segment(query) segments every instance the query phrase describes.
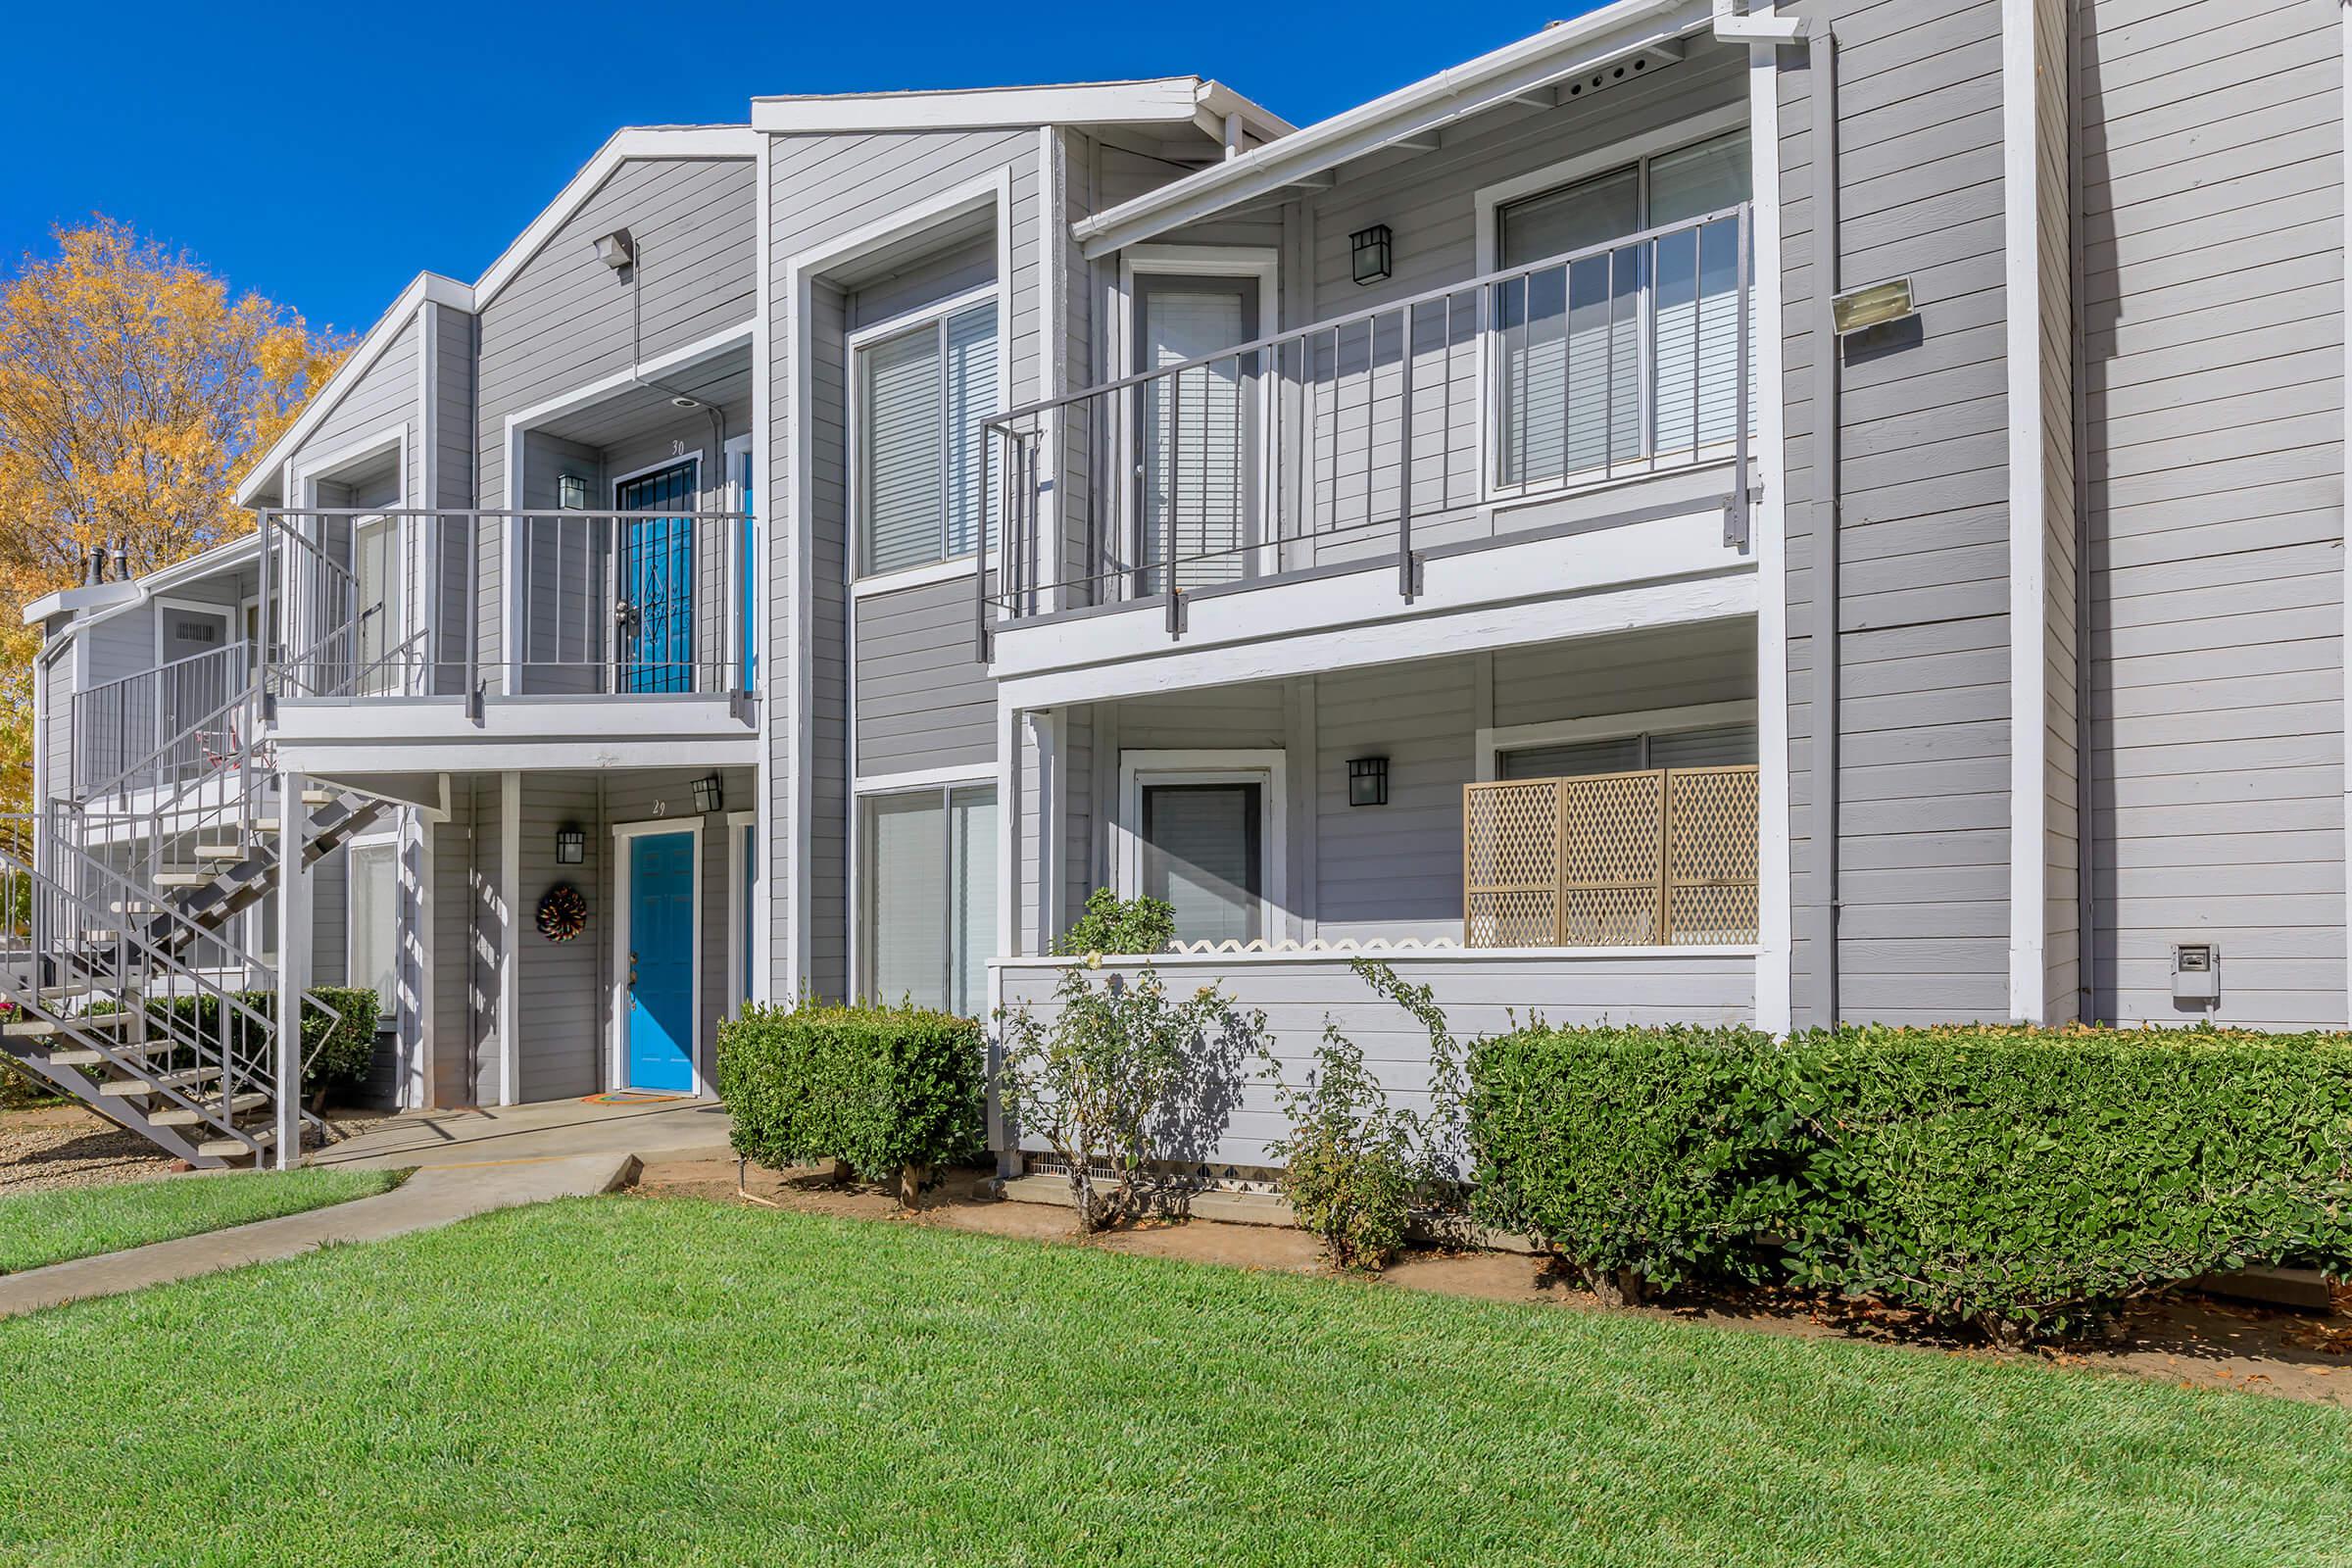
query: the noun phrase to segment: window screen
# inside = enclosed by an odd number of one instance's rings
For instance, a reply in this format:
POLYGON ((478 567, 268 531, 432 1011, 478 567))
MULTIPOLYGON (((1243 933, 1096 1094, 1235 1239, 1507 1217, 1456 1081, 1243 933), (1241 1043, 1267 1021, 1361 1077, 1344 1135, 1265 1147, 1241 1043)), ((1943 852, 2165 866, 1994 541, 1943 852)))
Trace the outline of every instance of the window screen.
POLYGON ((864 874, 860 894, 867 996, 884 1004, 903 1001, 976 1016, 986 1008, 987 962, 995 951, 997 803, 994 786, 979 785, 869 797, 864 803, 864 874))
POLYGON ((858 362, 859 531, 863 571, 876 574, 972 554, 995 539, 995 497, 983 492, 982 475, 985 433, 980 425, 997 408, 997 307, 990 301, 860 348, 858 362))
POLYGON ((398 889, 396 845, 356 845, 349 851, 347 875, 349 927, 348 943, 349 984, 375 990, 380 1019, 389 1024, 397 1017, 398 889))
POLYGON ((1499 754, 1497 772, 1502 779, 1581 776, 1657 768, 1750 765, 1758 761, 1757 728, 1751 721, 1519 749, 1499 754))
POLYGON ((1142 791, 1143 889, 1146 896, 1166 901, 1174 907, 1177 939, 1184 941, 1252 941, 1261 936, 1263 785, 1251 782, 1146 785, 1142 791))

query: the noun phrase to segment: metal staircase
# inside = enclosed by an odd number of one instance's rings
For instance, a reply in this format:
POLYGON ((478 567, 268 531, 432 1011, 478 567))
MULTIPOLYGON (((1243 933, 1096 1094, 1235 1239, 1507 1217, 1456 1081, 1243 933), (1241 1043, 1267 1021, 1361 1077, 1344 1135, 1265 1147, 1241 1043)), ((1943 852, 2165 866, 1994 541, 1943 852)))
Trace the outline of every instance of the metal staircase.
MULTIPOLYGON (((262 680, 249 678, 225 701, 174 726, 152 752, 48 805, 39 820, 16 819, 0 837, 0 895, 5 895, 9 941, 0 957, 0 1049, 36 1075, 195 1166, 260 1158, 300 1127, 300 1083, 281 1084, 274 1024, 241 994, 275 990, 276 971, 241 942, 235 921, 274 893, 284 865, 283 822, 302 820, 301 863, 312 864, 371 824, 391 804, 358 792, 305 791, 295 811, 283 809, 271 749, 263 733, 267 700, 262 680)), ((185 679, 167 665, 150 673, 162 685, 185 679)), ((308 993, 304 1008, 332 1009, 308 993)))

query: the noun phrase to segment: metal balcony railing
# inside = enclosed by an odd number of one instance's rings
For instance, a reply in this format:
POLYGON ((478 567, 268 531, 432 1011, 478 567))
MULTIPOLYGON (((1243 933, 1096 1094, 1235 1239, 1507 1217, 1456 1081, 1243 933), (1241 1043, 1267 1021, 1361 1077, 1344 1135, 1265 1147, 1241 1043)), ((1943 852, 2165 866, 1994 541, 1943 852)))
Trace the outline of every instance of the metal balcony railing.
POLYGON ((269 622, 276 633, 269 664, 270 691, 283 698, 403 698, 482 695, 733 696, 749 690, 747 628, 750 518, 740 513, 307 509, 263 514, 265 592, 279 595, 269 622))
POLYGON ((251 680, 251 650, 242 640, 79 692, 72 697, 69 795, 76 800, 170 789, 213 771, 233 745, 228 735, 208 723, 221 713, 251 680))
POLYGON ((1503 536, 1492 513, 1671 468, 1728 463, 1725 542, 1746 543, 1751 405, 1750 209, 1743 205, 1451 285, 1010 411, 986 421, 985 486, 1003 485, 1006 545, 999 575, 982 575, 974 609, 983 644, 999 622, 1109 606, 1164 603, 1172 634, 1182 631, 1182 600, 1315 570, 1395 560, 1400 593, 1416 594, 1420 554, 1503 536))

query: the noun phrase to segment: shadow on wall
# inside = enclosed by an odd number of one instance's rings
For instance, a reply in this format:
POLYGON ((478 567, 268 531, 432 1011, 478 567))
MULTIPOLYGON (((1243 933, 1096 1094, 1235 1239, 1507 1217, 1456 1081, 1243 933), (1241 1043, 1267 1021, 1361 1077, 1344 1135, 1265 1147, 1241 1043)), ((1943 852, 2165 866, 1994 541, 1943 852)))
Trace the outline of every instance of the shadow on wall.
POLYGON ((1185 1083, 1162 1106, 1152 1129, 1154 1149, 1162 1159, 1192 1163, 1210 1161, 1244 1098, 1247 1082, 1263 1055, 1259 1037, 1247 1020, 1229 1009, 1216 1033, 1201 1038, 1185 1083))

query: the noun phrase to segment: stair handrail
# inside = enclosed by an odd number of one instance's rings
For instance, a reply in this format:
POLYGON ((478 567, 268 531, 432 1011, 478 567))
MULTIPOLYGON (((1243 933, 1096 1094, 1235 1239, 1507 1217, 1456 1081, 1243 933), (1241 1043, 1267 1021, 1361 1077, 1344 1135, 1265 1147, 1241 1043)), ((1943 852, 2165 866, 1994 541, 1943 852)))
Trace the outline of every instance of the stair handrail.
POLYGON ((79 1044, 98 1053, 106 1062, 230 1136, 253 1141, 236 1126, 235 1101, 243 1094, 261 1092, 275 1100, 280 1090, 273 1067, 274 1024, 224 985, 180 960, 151 936, 136 934, 126 920, 108 927, 114 956, 111 973, 102 973, 91 944, 63 942, 60 924, 75 935, 94 928, 80 922, 108 917, 87 896, 74 891, 9 852, 0 849, 0 871, 30 894, 28 940, 35 962, 18 1005, 69 1029, 79 1044), (177 1068, 150 1064, 146 1052, 120 1054, 103 1029, 75 1025, 77 1016, 42 1001, 43 982, 52 971, 67 982, 86 973, 117 993, 111 1000, 118 1007, 142 1007, 145 1027, 160 1028, 172 1047, 193 1053, 195 1069, 219 1065, 218 1109, 167 1080, 177 1068), (153 976, 164 977, 173 1000, 183 994, 212 1003, 217 1039, 206 1039, 206 1009, 199 1005, 184 1019, 176 1008, 149 1006, 153 976), (238 1050, 233 1041, 263 1040, 261 1050, 238 1050))
MULTIPOLYGON (((193 665, 209 661, 223 663, 232 678, 223 682, 231 694, 220 707, 185 725, 169 738, 159 741, 148 754, 128 762, 104 780, 86 784, 76 778, 72 781, 72 798, 88 802, 111 792, 126 796, 125 783, 135 775, 158 765, 162 760, 198 734, 244 694, 232 675, 247 662, 249 645, 242 638, 223 648, 207 651, 110 681, 74 695, 74 719, 72 723, 73 759, 76 774, 88 740, 81 714, 96 706, 86 700, 145 682, 161 689, 167 681, 187 673, 193 665)), ((160 694, 156 710, 161 716, 160 694)))
MULTIPOLYGON (((145 888, 66 839, 63 829, 52 822, 50 829, 52 853, 71 856, 82 863, 80 869, 110 885, 124 902, 153 903, 155 913, 186 933, 175 943, 168 939, 159 944, 166 953, 178 944, 210 943, 227 962, 222 966, 238 968, 255 980, 242 990, 274 989, 276 968, 224 936, 172 906, 159 889, 145 888)), ((303 1005, 325 1014, 330 1030, 321 1034, 318 1044, 307 1049, 303 1063, 306 1074, 332 1030, 345 1022, 345 1014, 316 989, 305 989, 299 998, 303 1005)), ((283 857, 279 850, 281 875, 283 857)))

